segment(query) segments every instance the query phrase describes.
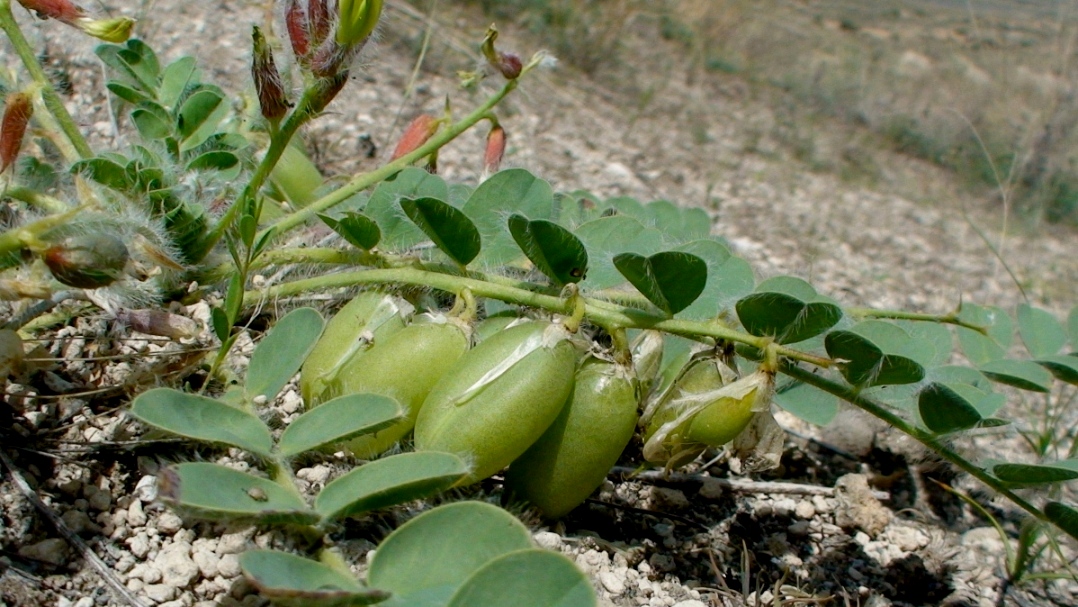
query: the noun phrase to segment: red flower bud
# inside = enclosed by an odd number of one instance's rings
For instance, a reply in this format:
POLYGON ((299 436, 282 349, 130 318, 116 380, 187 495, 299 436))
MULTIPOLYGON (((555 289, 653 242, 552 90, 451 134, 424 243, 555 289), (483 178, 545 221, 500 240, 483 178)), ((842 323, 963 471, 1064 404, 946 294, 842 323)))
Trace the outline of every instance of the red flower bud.
POLYGON ((84 16, 84 13, 82 9, 69 0, 16 0, 27 9, 35 12, 39 18, 45 19, 52 18, 73 25, 76 20, 84 16))
POLYGON ((439 121, 431 115, 423 114, 416 117, 404 132, 391 157, 391 162, 414 151, 423 145, 436 132, 439 125, 439 121))
POLYGON ((309 0, 307 13, 309 21, 309 29, 313 46, 319 46, 325 41, 332 27, 333 19, 327 0, 309 0))
POLYGON ((346 70, 331 76, 320 78, 317 80, 315 85, 317 89, 310 99, 307 111, 314 115, 321 113, 342 89, 347 84, 348 78, 348 71, 346 70))
POLYGON ((303 63, 310 51, 310 36, 308 15, 298 0, 289 0, 285 9, 285 23, 292 49, 297 60, 303 63))
POLYGON ((504 128, 499 125, 495 125, 488 134, 484 158, 484 173, 489 174, 497 172, 500 167, 506 147, 506 134, 504 128))
POLYGON ((29 95, 19 92, 8 94, 2 120, 0 124, 0 174, 16 161, 21 148, 24 135, 33 112, 33 107, 29 95))
POLYGON ((264 117, 273 122, 280 120, 287 112, 291 105, 288 100, 270 48, 259 27, 255 26, 253 30, 253 50, 252 75, 256 88, 261 111, 264 117))

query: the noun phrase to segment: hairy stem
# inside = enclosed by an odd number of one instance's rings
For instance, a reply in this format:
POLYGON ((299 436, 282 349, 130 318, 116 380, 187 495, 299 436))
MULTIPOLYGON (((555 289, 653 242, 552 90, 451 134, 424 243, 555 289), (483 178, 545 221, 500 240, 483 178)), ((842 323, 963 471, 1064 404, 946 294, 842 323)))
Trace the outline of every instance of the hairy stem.
POLYGON ((341 187, 303 208, 284 217, 259 234, 259 238, 272 229, 279 235, 301 224, 359 192, 380 182, 441 148, 479 122, 517 86, 517 80, 511 80, 470 114, 459 121, 438 132, 423 145, 412 152, 371 172, 358 175, 341 187))
POLYGON ((46 107, 53 116, 81 158, 89 158, 93 156, 93 152, 79 130, 72 116, 68 113, 61 100, 38 61, 32 48, 22 33, 13 15, 10 0, 0 0, 0 28, 4 31, 24 66, 36 84, 40 87, 42 98, 46 107))
POLYGON ((874 318, 931 322, 943 324, 951 324, 969 329, 987 335, 986 327, 961 320, 956 312, 940 315, 909 312, 898 310, 883 310, 861 307, 845 308, 846 313, 857 318, 874 318))
POLYGON ((912 424, 892 412, 884 405, 860 395, 852 388, 820 376, 787 361, 781 365, 781 371, 793 378, 816 387, 849 402, 910 436, 932 450, 942 458, 974 477, 989 487, 1006 497, 1019 507, 1043 522, 1048 520, 1043 512, 1008 488, 1000 481, 981 468, 966 459, 940 442, 939 437, 912 424))
MULTIPOLYGON (((565 298, 469 277, 457 276, 413 268, 393 268, 355 271, 290 282, 259 291, 249 291, 244 294, 244 306, 253 305, 264 299, 287 297, 308 291, 368 284, 398 283, 432 288, 456 294, 467 288, 476 296, 493 298, 514 304, 538 308, 565 315, 573 314, 573 303, 565 298)), ((610 328, 648 328, 685 336, 705 336, 751 346, 758 349, 773 348, 777 355, 823 367, 831 367, 834 363, 829 359, 774 344, 771 339, 741 332, 717 323, 672 319, 639 310, 628 308, 617 310, 587 298, 583 298, 586 317, 597 324, 610 328)))

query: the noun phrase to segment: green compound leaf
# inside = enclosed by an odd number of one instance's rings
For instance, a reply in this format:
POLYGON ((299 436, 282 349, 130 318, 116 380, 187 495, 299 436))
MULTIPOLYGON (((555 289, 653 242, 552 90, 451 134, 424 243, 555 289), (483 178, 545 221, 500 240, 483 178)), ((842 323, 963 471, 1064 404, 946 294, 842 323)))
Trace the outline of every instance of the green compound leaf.
POLYGON ((1026 304, 1020 304, 1017 311, 1017 321, 1019 334, 1031 356, 1037 358, 1055 355, 1062 349, 1066 342, 1066 335, 1062 324, 1048 311, 1030 306, 1026 304))
POLYGON ((461 209, 474 223, 482 237, 483 249, 476 261, 481 266, 491 267, 509 264, 521 258, 521 252, 512 235, 505 228, 506 217, 514 212, 534 219, 551 219, 553 215, 553 194, 550 184, 522 169, 508 169, 495 174, 477 187, 461 209))
POLYGON ((238 166, 240 161, 237 155, 231 151, 221 150, 217 150, 204 153, 196 157, 187 164, 187 170, 192 171, 224 171, 238 166))
POLYGON ((773 399, 775 403, 785 410, 805 421, 820 426, 826 426, 834 419, 840 408, 840 402, 837 397, 808 384, 797 382, 790 386, 777 389, 773 399))
POLYGON ((331 400, 301 415, 290 424, 281 435, 278 445, 278 451, 283 456, 288 457, 346 440, 362 434, 374 433, 393 424, 403 418, 404 414, 401 406, 393 398, 372 394, 352 394, 331 400))
POLYGON ((1013 324, 1010 317, 1002 309, 995 307, 985 307, 969 304, 963 304, 959 316, 961 320, 986 329, 988 335, 963 327, 958 327, 956 331, 962 351, 973 364, 978 365, 1003 358, 1013 339, 1013 324))
POLYGON ((402 198, 416 198, 429 197, 445 200, 450 190, 443 179, 422 169, 410 166, 377 186, 363 210, 365 215, 371 218, 381 229, 383 249, 394 251, 407 249, 427 240, 427 236, 407 218, 398 203, 402 198))
POLYGON ((772 336, 781 344, 795 343, 809 339, 824 332, 836 324, 842 317, 841 308, 832 301, 817 294, 814 288, 803 280, 791 277, 775 277, 759 284, 755 292, 739 300, 736 305, 738 317, 749 333, 760 336, 772 336))
POLYGON ((381 232, 378 225, 370 218, 360 213, 351 211, 346 213, 338 220, 323 214, 317 215, 321 220, 349 243, 363 250, 369 251, 377 245, 381 238, 381 232))
POLYGON ((682 208, 667 200, 657 200, 644 204, 631 197, 620 196, 608 199, 599 205, 599 209, 611 209, 622 215, 634 218, 644 225, 661 230, 668 244, 686 243, 691 241, 708 238, 711 230, 711 219, 705 211, 694 207, 682 208))
POLYGON ((522 597, 526 597, 528 607, 593 607, 597 605, 594 589, 586 576, 566 557, 558 553, 537 549, 527 549, 504 555, 491 561, 482 567, 461 586, 449 601, 448 607, 520 607, 522 597))
POLYGON ((1073 538, 1078 539, 1078 510, 1068 505, 1058 502, 1048 502, 1044 508, 1044 512, 1048 519, 1073 538))
POLYGON ((405 453, 382 458, 366 464, 327 484, 316 499, 315 508, 326 520, 334 520, 362 514, 374 510, 430 496, 448 488, 468 474, 468 466, 456 455, 431 451, 405 453))
POLYGON ((1078 353, 1078 306, 1074 306, 1071 310, 1068 316, 1067 325, 1067 331, 1069 336, 1070 350, 1073 353, 1078 353))
POLYGON ((226 102, 224 94, 214 87, 197 91, 186 98, 176 114, 176 130, 181 139, 180 152, 187 151, 202 144, 213 135, 217 126, 229 110, 229 106, 226 102))
POLYGON ((665 251, 646 257, 632 253, 622 253, 613 258, 614 265, 648 300, 669 314, 676 314, 690 305, 700 296, 707 282, 707 264, 700 258, 692 254, 672 251, 665 251))
POLYGON ((262 595, 276 605, 284 607, 351 607, 378 603, 388 599, 389 593, 381 590, 365 588, 349 575, 318 562, 285 552, 269 550, 248 550, 239 556, 240 567, 247 578, 262 595))
POLYGON ((255 476, 213 463, 196 462, 174 465, 162 470, 159 479, 159 495, 186 515, 206 520, 256 522, 262 524, 315 524, 320 518, 317 513, 310 511, 299 496, 268 479, 255 476))
POLYGON ((395 605, 445 605, 459 587, 481 567, 499 556, 533 547, 530 532, 514 516, 492 505, 475 501, 454 503, 437 507, 405 523, 384 540, 371 560, 368 578, 370 585, 394 592, 395 605))
POLYGON ((298 308, 280 318, 253 352, 248 369, 245 391, 246 397, 252 401, 260 395, 272 400, 287 382, 294 376, 314 347, 323 330, 325 322, 321 315, 312 308, 298 308))
POLYGON ((583 243, 564 227, 546 220, 531 221, 519 214, 514 214, 507 220, 510 232, 517 244, 536 267, 559 286, 579 282, 585 277, 588 267, 588 255, 583 243))
POLYGON ((153 100, 150 96, 126 84, 116 81, 109 81, 106 85, 107 89, 122 100, 132 104, 136 104, 153 100))
POLYGON ((1032 485, 1059 483, 1078 479, 1078 459, 1069 459, 1046 464, 999 463, 993 466, 992 473, 999 479, 1011 484, 1032 485))
POLYGON ((441 250, 462 267, 474 260, 481 250, 480 234, 476 226, 463 212, 436 198, 425 197, 414 199, 403 199, 399 203, 406 214, 434 243, 441 250))
POLYGON ((142 421, 173 434, 196 440, 238 447, 262 456, 269 456, 273 443, 269 430, 258 417, 219 401, 198 395, 184 393, 170 388, 157 388, 142 393, 135 398, 130 413, 142 421))
POLYGON ((707 282, 701 295, 688 307, 679 314, 681 318, 692 320, 711 320, 730 307, 739 299, 752 292, 756 281, 751 266, 743 259, 732 255, 726 246, 717 240, 707 239, 692 241, 678 246, 675 250, 695 255, 704 260, 707 265, 707 282))
POLYGON ((879 321, 865 321, 847 330, 839 330, 829 333, 825 339, 825 348, 830 357, 849 361, 839 369, 847 381, 856 386, 889 385, 911 384, 923 380, 925 373, 924 367, 913 359, 900 353, 910 350, 912 340, 901 328, 893 324, 879 321))
POLYGON ((158 89, 157 101, 167 108, 174 108, 184 90, 199 80, 199 72, 196 61, 193 57, 187 56, 178 59, 166 67, 162 74, 161 83, 158 89))
POLYGON ((126 191, 133 187, 135 182, 128 174, 124 166, 108 158, 98 157, 75 162, 72 166, 71 173, 85 176, 107 187, 121 191, 126 191))
POLYGON ((151 101, 143 101, 129 114, 143 140, 150 141, 167 138, 173 134, 172 119, 167 110, 155 102, 151 101))
POLYGON ((1059 380, 1078 386, 1078 356, 1068 355, 1055 355, 1041 358, 1034 362, 1044 367, 1059 380))
POLYGON ((978 409, 952 386, 945 384, 933 382, 920 392, 918 399, 918 408, 922 420, 929 429, 938 434, 943 434, 968 429, 975 426, 983 419, 978 409))
POLYGON ((614 255, 622 253, 634 253, 647 256, 661 251, 663 236, 659 229, 647 228, 634 218, 617 215, 590 220, 576 228, 575 234, 585 246, 589 260, 589 272, 582 284, 592 289, 604 289, 624 283, 625 279, 614 266, 612 259, 614 255))
POLYGON ((1052 377, 1050 372, 1043 367, 1032 361, 1020 360, 1008 360, 1004 359, 989 362, 979 366, 979 370, 993 381, 1024 390, 1047 393, 1051 389, 1052 377))

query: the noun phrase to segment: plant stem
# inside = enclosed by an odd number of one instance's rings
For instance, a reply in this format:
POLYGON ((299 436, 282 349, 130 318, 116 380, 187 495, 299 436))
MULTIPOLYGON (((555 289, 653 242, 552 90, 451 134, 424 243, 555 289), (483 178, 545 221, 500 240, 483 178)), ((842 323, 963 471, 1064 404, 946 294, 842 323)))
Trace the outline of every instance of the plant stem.
POLYGON ((986 335, 988 331, 985 327, 961 320, 955 312, 942 315, 909 312, 897 310, 882 310, 859 307, 845 309, 846 313, 856 318, 874 318, 931 322, 946 324, 951 324, 969 329, 986 335))
MULTIPOLYGON (((313 290, 369 284, 395 283, 429 287, 455 294, 467 288, 476 296, 492 298, 520 305, 539 308, 565 315, 573 314, 573 306, 570 300, 521 288, 468 277, 456 276, 414 268, 392 268, 363 270, 323 276, 290 282, 259 291, 249 291, 244 294, 244 306, 251 306, 260 300, 289 296, 313 290)), ((584 298, 586 318, 607 328, 648 328, 686 336, 706 336, 721 340, 745 344, 761 350, 771 346, 777 355, 827 368, 834 363, 829 359, 774 344, 771 339, 747 334, 716 323, 672 319, 629 308, 614 310, 608 304, 598 305, 596 301, 584 298)))
POLYGON ((1007 498, 1019 507, 1038 519, 1048 522, 1046 515, 1039 509, 1009 489, 1000 481, 959 454, 942 444, 937 436, 910 423, 889 410, 886 406, 860 395, 852 388, 820 376, 785 360, 781 366, 781 371, 793 378, 816 387, 849 402, 912 437, 936 453, 942 458, 964 471, 1007 498))
POLYGON ((81 158, 89 158, 93 156, 93 152, 80 132, 75 122, 64 106, 62 101, 39 63, 33 50, 21 31, 12 13, 10 0, 0 0, 0 27, 7 35, 14 49, 32 78, 40 87, 43 101, 81 158))
POLYGON ((371 187, 439 149, 485 118, 491 110, 507 96, 517 86, 517 80, 510 80, 502 88, 466 117, 440 131, 424 144, 412 152, 371 172, 360 174, 341 187, 301 209, 285 216, 258 234, 258 239, 270 230, 274 230, 279 235, 305 222, 320 213, 347 199, 356 193, 371 187))

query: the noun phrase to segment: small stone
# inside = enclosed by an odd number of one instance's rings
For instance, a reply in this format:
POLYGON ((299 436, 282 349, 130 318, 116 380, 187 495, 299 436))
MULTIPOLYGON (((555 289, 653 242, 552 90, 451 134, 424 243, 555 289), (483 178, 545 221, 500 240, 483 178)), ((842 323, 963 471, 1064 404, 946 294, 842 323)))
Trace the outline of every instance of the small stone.
POLYGON ((131 553, 136 557, 143 560, 148 554, 150 547, 149 539, 145 532, 139 532, 139 533, 125 541, 131 553))
POLYGON ((68 544, 63 539, 55 538, 49 538, 33 544, 20 548, 18 552, 19 556, 57 566, 64 564, 68 557, 69 551, 68 544))
POLYGON ((706 604, 701 601, 693 599, 682 601, 674 604, 673 607, 707 607, 706 604))
POLYGON ((900 549, 905 552, 912 552, 927 545, 929 540, 926 534, 917 529, 907 526, 896 526, 886 532, 886 537, 900 549))
POLYGON ((75 603, 74 607, 94 607, 94 598, 86 596, 81 598, 75 603))
POLYGON ((216 553, 204 547, 193 549, 192 558, 198 567, 204 579, 211 579, 217 575, 220 558, 216 553))
POLYGON ((620 578, 611 571, 604 571, 599 574, 599 581, 605 589, 613 595, 621 595, 625 590, 625 585, 621 578, 620 578))
POLYGON ((147 584, 141 589, 148 599, 156 603, 161 603, 172 600, 177 596, 178 589, 167 584, 147 584))
POLYGON ((303 468, 296 472, 296 477, 312 483, 319 483, 324 484, 329 478, 331 471, 328 466, 320 465, 309 468, 303 468))
POLYGON ((809 520, 801 520, 789 525, 787 529, 788 533, 795 536, 804 536, 808 534, 810 526, 809 520))
POLYGON ((227 554, 222 556, 218 564, 218 573, 226 578, 231 578, 239 576, 241 572, 238 556, 235 554, 227 554))
POLYGON ((675 568, 675 563, 672 557, 666 554, 658 553, 654 553, 648 560, 649 563, 654 570, 665 572, 673 571, 675 568))
POLYGON ((66 526, 73 532, 80 535, 86 533, 99 533, 101 528, 92 521, 86 512, 72 509, 65 512, 61 518, 66 526))
POLYGON ((691 505, 683 492, 679 490, 661 487, 651 487, 651 500, 654 507, 663 510, 675 510, 687 508, 691 505))
POLYGON ((784 497, 785 498, 776 499, 773 505, 773 510, 776 516, 790 516, 795 512, 796 504, 792 498, 784 497))
POLYGON ((180 588, 185 588, 198 578, 200 572, 199 568, 190 555, 190 545, 186 543, 173 543, 163 549, 156 560, 156 564, 162 569, 164 583, 180 588))
POLYGON ((157 477, 153 475, 146 475, 141 478, 136 485, 135 490, 135 495, 143 502, 149 503, 157 499, 157 477))
POLYGON ((804 500, 800 500, 797 504, 794 510, 795 515, 799 518, 804 519, 809 519, 814 517, 816 513, 816 509, 810 501, 804 500))
POLYGON ((821 495, 812 496, 812 505, 817 513, 827 513, 832 510, 832 506, 828 499, 821 495))
POLYGON ((97 511, 105 511, 110 509, 111 505, 111 496, 109 492, 98 488, 92 485, 84 485, 84 495, 88 502, 89 507, 97 511))
POLYGON ((156 522, 156 528, 162 533, 170 535, 175 533, 183 528, 183 522, 181 518, 172 512, 165 512, 160 516, 156 522))
POLYGON ((224 534, 220 537, 216 551, 218 555, 236 554, 242 552, 246 549, 248 541, 248 536, 242 533, 230 533, 224 534))
POLYGON ((153 584, 160 583, 162 579, 162 573, 160 569, 152 564, 148 563, 140 563, 131 570, 129 577, 133 578, 137 578, 148 584, 153 584))
POLYGON ((133 527, 141 527, 146 525, 147 521, 147 517, 144 511, 141 500, 133 500, 126 512, 127 523, 133 527))
POLYGON ((556 533, 545 531, 537 532, 533 535, 533 539, 539 547, 549 550, 557 551, 562 545, 563 541, 560 535, 556 533))
POLYGON ((157 607, 186 607, 184 600, 180 599, 170 601, 159 604, 157 607))
POLYGON ((835 523, 841 527, 849 529, 860 529, 864 531, 870 536, 876 536, 891 522, 892 514, 873 495, 868 485, 866 476, 861 474, 848 474, 838 479, 835 486, 837 507, 835 513, 835 523))

